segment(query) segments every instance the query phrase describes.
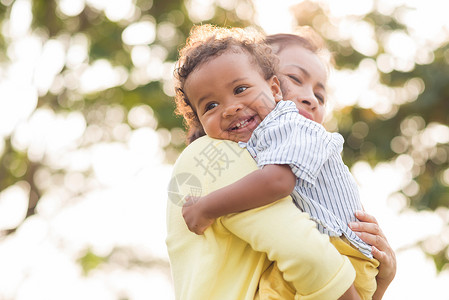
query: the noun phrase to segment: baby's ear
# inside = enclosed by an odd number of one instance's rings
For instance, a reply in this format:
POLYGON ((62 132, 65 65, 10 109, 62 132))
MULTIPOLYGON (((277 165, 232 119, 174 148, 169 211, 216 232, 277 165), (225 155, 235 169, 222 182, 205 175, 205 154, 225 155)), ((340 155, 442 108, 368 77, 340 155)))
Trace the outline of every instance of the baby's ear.
POLYGON ((281 90, 280 85, 279 78, 278 80, 277 76, 273 75, 270 80, 270 83, 273 96, 276 103, 277 103, 283 99, 281 90))
POLYGON ((282 95, 276 94, 275 97, 275 102, 277 103, 283 100, 283 99, 282 95))

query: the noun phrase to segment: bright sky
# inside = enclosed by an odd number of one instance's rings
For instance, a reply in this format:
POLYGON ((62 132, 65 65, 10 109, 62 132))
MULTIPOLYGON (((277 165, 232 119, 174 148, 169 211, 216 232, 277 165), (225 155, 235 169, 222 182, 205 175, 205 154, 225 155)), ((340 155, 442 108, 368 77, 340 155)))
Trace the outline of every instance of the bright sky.
MULTIPOLYGON (((13 63, 5 70, 0 70, 0 154, 3 150, 3 138, 12 134, 12 143, 16 149, 26 151, 31 160, 45 159, 46 163, 54 168, 64 168, 70 171, 66 176, 51 176, 48 170, 42 169, 37 175, 37 183, 46 191, 37 208, 39 214, 26 220, 18 232, 0 242, 0 298, 25 300, 30 299, 110 299, 121 293, 130 293, 132 299, 149 299, 156 294, 159 299, 173 299, 170 277, 162 270, 154 269, 137 272, 120 267, 120 257, 117 264, 95 270, 88 278, 84 277, 76 260, 87 246, 100 255, 108 254, 113 247, 129 246, 141 257, 167 258, 165 246, 165 201, 171 166, 163 164, 162 147, 180 135, 177 131, 155 130, 157 123, 151 108, 145 105, 136 107, 127 114, 117 107, 109 107, 98 111, 114 128, 113 134, 117 142, 99 143, 84 149, 78 148, 81 136, 94 143, 104 133, 99 126, 88 125, 83 115, 77 112, 57 114, 49 108, 36 108, 38 96, 50 92, 56 94, 64 85, 84 93, 101 90, 122 84, 130 77, 135 86, 162 79, 166 94, 171 95, 171 63, 163 63, 167 54, 162 47, 149 45, 158 33, 169 38, 175 35, 173 24, 167 23, 156 27, 154 18, 148 17, 130 24, 123 32, 122 39, 130 48, 134 68, 131 73, 104 60, 87 62, 88 39, 80 33, 67 40, 61 39, 44 40, 28 31, 32 18, 30 0, 16 0, 13 6, 10 23, 2 28, 3 34, 11 39, 8 55, 13 63), (95 172, 86 179, 82 173, 90 168, 95 172), (64 65, 69 69, 64 77, 59 74, 64 65), (87 186, 88 192, 78 195, 87 186), (126 118, 131 126, 123 123, 126 118)), ((374 169, 361 161, 351 169, 359 183, 365 208, 377 217, 398 255, 398 274, 384 299, 444 299, 449 279, 449 271, 437 275, 432 263, 414 244, 429 236, 443 234, 443 219, 449 218, 449 210, 441 209, 438 214, 416 213, 409 210, 399 214, 407 205, 406 200, 397 193, 407 181, 410 171, 410 156, 402 155, 395 161, 378 165, 374 169)), ((394 7, 404 4, 412 8, 399 17, 410 26, 411 36, 398 32, 385 37, 387 54, 376 61, 364 60, 358 70, 335 72, 329 84, 335 91, 336 106, 357 105, 371 108, 381 115, 391 111, 392 106, 415 100, 424 87, 419 79, 412 80, 399 90, 392 90, 377 84, 377 68, 386 72, 393 69, 407 71, 417 61, 424 64, 433 58, 428 53, 448 39, 449 23, 447 16, 448 6, 445 1, 379 0, 376 5, 388 14, 394 7), (386 101, 393 93, 404 95, 397 104, 386 101)), ((354 48, 368 55, 378 47, 371 39, 372 26, 356 19, 373 8, 374 1, 345 0, 335 1, 323 1, 332 13, 340 31, 334 34, 349 37, 354 48)), ((18 182, 0 193, 0 229, 11 228, 22 222, 26 211, 29 186, 24 182, 18 182)), ((87 3, 104 12, 111 21, 133 18, 135 8, 131 0, 59 0, 58 10, 69 17, 79 14, 87 3)), ((291 32, 294 24, 288 8, 299 1, 279 1, 257 0, 258 21, 267 33, 291 32)), ((435 123, 418 136, 425 152, 436 144, 449 142, 449 128, 435 123)), ((186 4, 191 10, 190 17, 201 19, 211 15, 211 0, 187 0, 186 4)), ((219 0, 223 7, 235 4, 235 0, 219 0)), ((420 120, 415 118, 407 121, 410 126, 419 126, 420 120)), ((237 11, 243 17, 248 10, 239 5, 237 11)), ((413 183, 406 190, 411 194, 417 191, 413 183)), ((17 173, 25 172, 18 161, 17 173)), ((438 249, 439 245, 431 244, 428 249, 438 249)), ((449 170, 446 177, 449 184, 449 170)))

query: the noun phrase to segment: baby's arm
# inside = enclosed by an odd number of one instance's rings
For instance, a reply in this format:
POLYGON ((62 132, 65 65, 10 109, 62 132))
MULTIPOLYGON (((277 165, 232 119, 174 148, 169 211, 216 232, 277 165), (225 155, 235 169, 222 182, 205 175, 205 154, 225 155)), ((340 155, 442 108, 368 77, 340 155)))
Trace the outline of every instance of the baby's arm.
POLYGON ((202 234, 206 228, 210 226, 216 218, 232 213, 235 213, 263 206, 290 195, 295 186, 296 178, 288 165, 267 165, 262 169, 257 170, 230 185, 215 191, 203 197, 191 199, 184 205, 182 212, 189 230, 198 234, 202 234))

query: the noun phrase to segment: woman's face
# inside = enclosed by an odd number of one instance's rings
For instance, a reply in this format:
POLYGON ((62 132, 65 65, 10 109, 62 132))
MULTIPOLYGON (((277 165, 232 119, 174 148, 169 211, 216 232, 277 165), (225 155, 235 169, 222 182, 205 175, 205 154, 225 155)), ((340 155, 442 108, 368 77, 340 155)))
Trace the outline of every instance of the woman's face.
POLYGON ((301 115, 318 123, 322 123, 325 115, 326 97, 326 91, 327 73, 324 65, 317 55, 299 45, 288 45, 277 54, 280 60, 279 71, 279 78, 281 85, 282 92, 284 100, 290 100, 295 103, 301 115))

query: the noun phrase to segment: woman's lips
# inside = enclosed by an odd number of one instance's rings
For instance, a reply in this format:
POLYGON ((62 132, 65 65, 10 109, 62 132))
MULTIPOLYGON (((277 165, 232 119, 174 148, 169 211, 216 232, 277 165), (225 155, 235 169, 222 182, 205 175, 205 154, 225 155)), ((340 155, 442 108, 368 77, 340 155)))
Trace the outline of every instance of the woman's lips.
POLYGON ((310 120, 314 121, 313 116, 306 111, 301 109, 299 110, 299 114, 300 114, 306 118, 310 120))

